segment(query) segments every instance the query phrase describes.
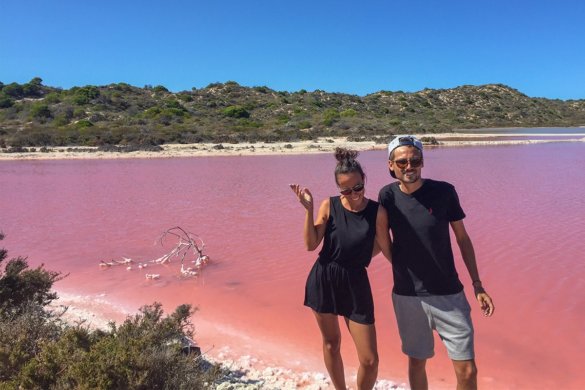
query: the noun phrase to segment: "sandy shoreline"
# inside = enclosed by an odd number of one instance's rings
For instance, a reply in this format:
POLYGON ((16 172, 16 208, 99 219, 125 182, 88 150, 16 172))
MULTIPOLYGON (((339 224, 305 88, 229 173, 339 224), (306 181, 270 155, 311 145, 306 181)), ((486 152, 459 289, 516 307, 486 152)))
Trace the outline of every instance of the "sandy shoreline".
MULTIPOLYGON (((189 144, 168 144, 162 145, 163 151, 112 152, 98 151, 96 147, 48 147, 46 152, 41 152, 38 146, 34 152, 12 153, 0 152, 0 160, 43 160, 66 159, 104 159, 127 158, 163 158, 186 157, 231 156, 273 155, 290 154, 308 154, 330 152, 339 146, 350 148, 361 151, 372 150, 384 150, 387 145, 369 141, 347 141, 346 137, 340 138, 324 137, 314 141, 261 143, 217 144, 211 143, 189 144)), ((419 134, 418 137, 434 137, 438 142, 438 147, 526 144, 557 142, 585 142, 585 129, 583 134, 560 133, 556 134, 488 133, 455 133, 419 134)))
MULTIPOLYGON (((228 346, 223 346, 212 354, 207 353, 211 346, 199 344, 207 360, 221 365, 231 372, 217 385, 216 390, 293 390, 297 389, 310 390, 323 390, 331 388, 331 383, 326 372, 300 370, 288 367, 281 367, 270 365, 254 356, 246 355, 238 355, 236 351, 228 346)), ((51 304, 56 313, 61 313, 66 308, 65 312, 61 318, 69 324, 81 324, 92 329, 108 329, 110 322, 122 323, 126 317, 135 314, 122 307, 115 305, 108 301, 106 294, 92 295, 79 295, 68 293, 58 292, 59 298, 51 304)), ((378 378, 375 389, 380 390, 407 390, 406 382, 398 382, 382 378, 378 378)), ((348 383, 356 383, 355 374, 347 377, 348 383)))

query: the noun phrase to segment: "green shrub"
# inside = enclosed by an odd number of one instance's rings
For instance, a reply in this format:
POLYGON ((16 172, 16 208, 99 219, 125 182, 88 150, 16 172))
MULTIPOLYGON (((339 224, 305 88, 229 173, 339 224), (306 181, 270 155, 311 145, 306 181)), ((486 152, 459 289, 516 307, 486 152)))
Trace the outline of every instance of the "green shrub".
POLYGON ((86 112, 85 109, 81 108, 77 108, 73 111, 72 116, 74 118, 82 118, 86 116, 86 112))
MULTIPOLYGON (((190 305, 179 305, 171 315, 164 316, 161 304, 156 303, 142 307, 136 315, 130 316, 119 326, 111 322, 109 329, 91 331, 82 324, 68 325, 62 322, 58 316, 44 307, 57 297, 51 290, 53 283, 60 278, 61 274, 38 268, 30 270, 24 258, 10 259, 0 274, 0 388, 49 389, 198 389, 211 386, 223 375, 223 370, 210 364, 203 359, 182 353, 182 343, 191 336, 193 327, 190 318, 194 312, 190 305)), ((7 251, 0 248, 0 264, 7 258, 7 251)), ((0 241, 5 236, 0 232, 0 241)))
POLYGON ((114 83, 109 85, 108 87, 116 91, 125 92, 132 92, 133 87, 129 84, 124 82, 119 82, 121 83, 114 83))
POLYGON ((153 90, 154 92, 159 93, 167 93, 170 91, 167 88, 161 85, 158 85, 153 88, 153 90))
POLYGON ((237 121, 237 125, 236 129, 239 128, 244 128, 242 129, 251 128, 260 128, 264 125, 261 122, 257 121, 253 121, 246 118, 242 118, 237 121))
POLYGON ((178 117, 182 117, 186 115, 186 110, 182 107, 180 108, 167 108, 162 111, 160 115, 174 116, 178 117))
POLYGON ((330 126, 338 119, 340 115, 338 111, 334 109, 328 109, 323 112, 323 118, 322 123, 326 126, 330 126))
POLYGON ((32 105, 30 113, 31 118, 39 120, 43 120, 46 119, 51 118, 52 115, 48 105, 41 103, 36 103, 32 105))
POLYGON ((310 121, 302 121, 298 123, 297 126, 298 129, 307 129, 312 127, 312 125, 310 121))
MULTIPOLYGON (((8 260, 3 270, 0 269, 0 318, 20 313, 31 305, 44 306, 48 304, 58 296, 55 293, 50 291, 54 282, 61 279, 61 273, 47 271, 41 266, 34 269, 29 269, 26 258, 19 257, 8 260)), ((4 249, 0 249, 0 266, 7 257, 7 251, 4 249)), ((4 239, 4 234, 0 232, 0 241, 4 239)))
POLYGON ((348 109, 339 113, 340 116, 343 117, 354 117, 358 114, 357 113, 354 109, 348 109))
POLYGON ((44 98, 44 102, 47 104, 56 104, 60 102, 61 101, 60 94, 56 92, 54 92, 47 94, 44 98))
POLYGON ((9 84, 4 86, 2 90, 4 94, 13 98, 19 99, 23 97, 24 93, 23 88, 20 84, 16 83, 11 83, 9 84))
POLYGON ((277 122, 280 124, 286 124, 290 119, 289 115, 285 114, 286 113, 282 113, 277 116, 277 122))
POLYGON ((8 108, 13 106, 14 102, 11 98, 5 95, 0 94, 0 109, 4 108, 8 108))
POLYGON ((11 146, 29 146, 48 145, 52 145, 54 142, 54 133, 44 128, 39 128, 33 127, 17 133, 13 137, 11 141, 11 146))
POLYGON ((233 105, 235 106, 230 106, 222 110, 223 115, 234 118, 248 118, 250 117, 250 113, 243 107, 238 105, 233 105))
POLYGON ((154 118, 159 115, 162 111, 163 110, 159 107, 155 107, 157 106, 153 107, 152 107, 146 110, 143 115, 148 118, 154 118))
POLYGON ((72 127, 62 127, 57 130, 57 132, 55 141, 55 145, 63 146, 66 145, 75 145, 79 144, 79 132, 76 128, 72 127))
POLYGON ((42 91, 42 86, 39 84, 31 83, 27 83, 23 85, 23 95, 26 97, 33 97, 31 98, 42 96, 43 90, 42 91))
MULTIPOLYGON (((13 327, 7 331, 12 340, 6 361, 10 364, 0 369, 0 385, 10 383, 13 387, 49 389, 54 388, 91 389, 196 389, 211 384, 221 377, 222 370, 206 362, 181 353, 181 342, 190 331, 191 325, 189 318, 194 313, 189 305, 180 305, 172 314, 165 317, 159 303, 142 307, 137 315, 128 317, 122 325, 111 324, 110 329, 91 331, 81 325, 58 327, 54 321, 46 321, 40 316, 28 315, 10 323, 13 327)), ((6 341, 0 337, 0 345, 4 346, 6 341)), ((8 324, 0 321, 0 327, 8 324)))
POLYGON ((84 119, 83 119, 76 122, 75 125, 77 129, 82 129, 90 127, 93 127, 94 125, 91 121, 84 119))
POLYGON ((13 388, 18 388, 18 379, 22 371, 41 351, 43 346, 58 339, 61 329, 58 322, 53 319, 44 311, 42 306, 37 306, 30 304, 23 304, 18 307, 18 314, 8 315, 4 312, 0 317, 0 388, 13 388), (3 387, 2 384, 12 384, 12 386, 3 387))
POLYGON ((205 89, 208 89, 215 88, 223 86, 223 84, 219 82, 213 82, 215 83, 211 83, 206 86, 205 89))
POLYGON ((270 92, 270 89, 268 87, 264 86, 256 86, 252 88, 258 92, 265 94, 270 92))
POLYGON ((185 109, 178 100, 174 99, 169 99, 165 101, 165 106, 168 108, 181 110, 185 111, 185 109))
POLYGON ((101 94, 98 88, 94 86, 86 86, 79 88, 75 89, 73 97, 73 103, 80 105, 84 105, 89 104, 91 100, 96 98, 101 94))
POLYGON ((322 101, 315 99, 314 98, 311 102, 311 104, 315 106, 316 107, 321 108, 325 105, 324 104, 322 101))
POLYGON ((185 102, 192 102, 193 100, 193 98, 191 94, 187 93, 181 93, 176 96, 181 100, 185 102))

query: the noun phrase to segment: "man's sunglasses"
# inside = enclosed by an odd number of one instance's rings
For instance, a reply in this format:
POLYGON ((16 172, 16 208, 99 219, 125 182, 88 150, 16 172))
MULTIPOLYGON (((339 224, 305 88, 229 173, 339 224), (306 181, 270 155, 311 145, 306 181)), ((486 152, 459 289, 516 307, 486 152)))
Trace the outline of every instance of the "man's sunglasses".
POLYGON ((406 169, 409 163, 412 168, 417 168, 422 165, 423 159, 419 157, 416 158, 408 159, 405 158, 403 159, 394 160, 393 163, 400 169, 406 169))
POLYGON ((340 192, 341 194, 346 196, 351 194, 353 192, 361 192, 364 188, 364 183, 360 183, 349 189, 340 190, 340 192))

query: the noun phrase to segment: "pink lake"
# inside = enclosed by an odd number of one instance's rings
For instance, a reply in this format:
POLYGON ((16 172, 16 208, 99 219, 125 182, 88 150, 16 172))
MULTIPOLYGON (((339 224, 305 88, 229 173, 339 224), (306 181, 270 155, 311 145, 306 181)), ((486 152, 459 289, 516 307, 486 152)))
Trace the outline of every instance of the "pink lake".
MULTIPOLYGON (((312 155, 63 161, 0 161, 0 228, 7 236, 3 243, 10 256, 28 256, 31 265, 45 264, 47 268, 70 274, 55 287, 63 293, 90 300, 108 301, 121 313, 110 313, 116 320, 144 305, 158 300, 169 313, 180 303, 191 303, 199 309, 194 318, 197 340, 212 357, 227 349, 234 355, 252 355, 266 363, 303 371, 325 371, 321 356, 320 336, 310 310, 302 306, 305 278, 318 253, 303 250, 302 235, 303 212, 287 185, 295 181, 310 188, 318 201, 337 192, 333 179, 334 158, 329 154, 312 155), (153 244, 163 230, 178 225, 203 237, 212 263, 198 279, 179 279, 177 263, 127 271, 122 267, 100 270, 98 262, 127 256, 137 261, 154 259, 171 248, 153 244), (145 272, 160 273, 160 280, 145 280, 145 272)), ((455 184, 468 217, 464 220, 474 242, 484 285, 497 303, 494 317, 484 319, 475 307, 472 313, 475 325, 480 388, 487 389, 585 389, 585 373, 581 366, 585 358, 585 238, 585 142, 488 147, 439 148, 426 150, 423 175, 455 184)), ((380 378, 406 382, 406 359, 401 353, 390 300, 392 275, 390 267, 380 255, 368 267, 375 298, 380 357, 380 378)), ((360 158, 368 176, 367 194, 376 200, 379 189, 391 179, 386 170, 384 151, 363 152, 360 158)), ((454 375, 443 346, 437 341, 436 356, 428 364, 432 389, 453 388, 454 375)), ((345 332, 343 351, 348 379, 356 370, 354 347, 345 332)), ((469 297, 470 280, 456 250, 458 268, 469 297)))

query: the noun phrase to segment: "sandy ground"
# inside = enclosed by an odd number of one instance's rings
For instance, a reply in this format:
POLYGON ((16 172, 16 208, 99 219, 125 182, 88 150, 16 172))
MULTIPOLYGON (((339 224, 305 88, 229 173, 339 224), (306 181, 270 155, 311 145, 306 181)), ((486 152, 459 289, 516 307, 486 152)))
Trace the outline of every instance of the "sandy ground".
MULTIPOLYGON (((343 138, 321 138, 315 141, 264 143, 214 144, 210 143, 192 144, 170 144, 162 145, 163 150, 158 152, 142 151, 124 153, 116 152, 86 151, 98 149, 91 147, 49 147, 47 152, 40 152, 38 146, 36 152, 18 153, 5 153, 0 150, 0 160, 43 159, 101 159, 124 158, 160 158, 183 157, 223 156, 264 155, 295 154, 306 154, 330 152, 339 146, 361 151, 370 150, 382 150, 386 148, 386 144, 378 144, 372 141, 360 142, 351 142, 343 138)), ((494 134, 487 133, 475 134, 453 133, 418 135, 420 137, 433 137, 439 142, 439 146, 494 145, 543 143, 552 142, 585 142, 584 134, 539 134, 535 136, 523 134, 494 134)))

